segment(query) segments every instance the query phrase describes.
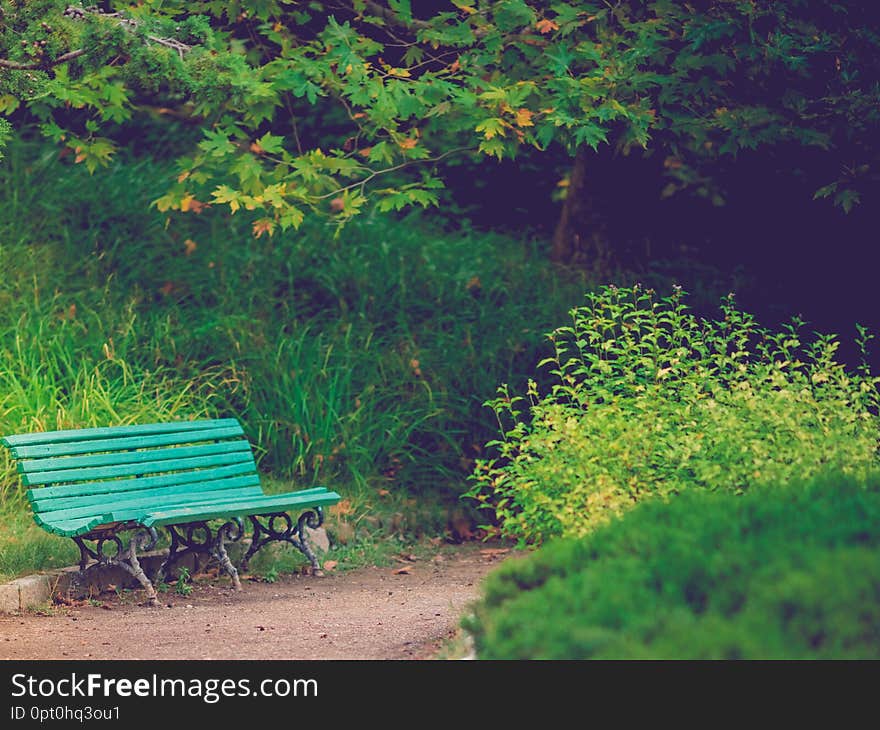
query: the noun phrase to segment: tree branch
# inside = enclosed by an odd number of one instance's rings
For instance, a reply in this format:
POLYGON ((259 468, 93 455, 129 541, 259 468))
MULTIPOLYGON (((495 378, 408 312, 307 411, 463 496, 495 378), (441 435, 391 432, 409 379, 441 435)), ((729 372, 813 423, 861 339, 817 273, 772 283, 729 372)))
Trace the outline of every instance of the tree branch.
MULTIPOLYGON (((76 49, 51 60, 39 60, 22 62, 0 59, 0 68, 6 68, 14 70, 34 70, 56 66, 78 58, 86 53, 86 49, 76 49)), ((82 19, 87 13, 114 20, 122 25, 126 25, 136 29, 139 23, 134 19, 124 17, 120 12, 105 13, 95 9, 70 6, 65 10, 64 14, 75 19, 82 19)), ((182 59, 185 52, 191 50, 191 46, 172 38, 164 38, 147 34, 146 39, 150 41, 176 50, 182 59)))
POLYGON ((51 66, 62 64, 79 57, 86 53, 85 49, 78 49, 64 54, 51 61, 41 61, 21 62, 11 61, 4 59, 0 59, 0 67, 16 70, 34 70, 51 66))
POLYGON ((373 14, 381 17, 393 24, 407 28, 411 27, 419 29, 430 28, 431 24, 425 21, 414 18, 409 25, 396 15, 391 9, 383 7, 379 3, 372 0, 366 0, 365 5, 373 14))
POLYGON ((314 200, 322 200, 330 197, 334 197, 354 188, 364 186, 377 177, 389 173, 396 171, 415 164, 435 162, 439 161, 451 155, 462 152, 473 151, 474 147, 460 147, 455 148, 435 157, 413 160, 408 160, 402 163, 384 169, 371 171, 371 174, 360 180, 323 195, 317 196, 314 200))

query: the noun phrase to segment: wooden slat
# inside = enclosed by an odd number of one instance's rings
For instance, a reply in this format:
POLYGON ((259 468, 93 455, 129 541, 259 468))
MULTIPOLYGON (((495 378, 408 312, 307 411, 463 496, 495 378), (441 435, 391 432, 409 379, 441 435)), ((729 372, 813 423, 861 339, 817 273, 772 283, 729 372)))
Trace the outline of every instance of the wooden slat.
POLYGON ((334 504, 340 500, 340 495, 331 491, 325 491, 321 494, 300 495, 296 492, 286 495, 275 495, 237 501, 220 502, 213 504, 197 505, 166 510, 158 509, 150 512, 139 522, 147 527, 241 516, 252 514, 256 515, 283 511, 334 504))
MULTIPOLYGON (((193 495, 189 501, 172 503, 161 505, 154 505, 150 508, 136 507, 123 507, 111 509, 108 513, 114 522, 135 521, 142 525, 148 513, 157 510, 170 511, 188 509, 214 509, 216 505, 235 505, 255 499, 260 499, 261 491, 258 487, 255 492, 237 492, 231 496, 223 493, 206 493, 202 495, 193 495)), ((197 520, 186 520, 192 522, 197 520)))
POLYGON ((236 452, 250 452, 250 446, 247 441, 239 440, 189 446, 180 446, 129 452, 113 452, 81 456, 57 457, 42 459, 31 459, 18 462, 18 471, 24 473, 37 473, 47 471, 57 471, 128 464, 136 464, 236 452))
POLYGON ((87 533, 96 527, 102 525, 112 522, 110 515, 103 515, 85 519, 57 521, 49 521, 45 520, 39 515, 34 515, 35 522, 42 527, 51 533, 64 537, 73 537, 87 533))
POLYGON ((38 487, 27 490, 27 497, 35 511, 43 511, 51 508, 52 501, 74 499, 84 496, 103 495, 106 500, 108 495, 158 487, 188 484, 227 477, 256 473, 253 461, 241 463, 213 468, 166 474, 156 476, 108 481, 79 483, 48 487, 38 487))
POLYGON ((116 438, 75 441, 67 443, 48 444, 14 447, 9 450, 15 458, 24 459, 55 457, 111 451, 117 451, 192 443, 243 436, 243 431, 239 424, 234 426, 178 432, 167 434, 120 437, 116 438))
POLYGON ((253 464, 253 457, 250 451, 245 451, 175 460, 164 460, 114 466, 63 470, 22 474, 22 480, 25 486, 32 486, 57 482, 77 482, 130 476, 154 474, 173 471, 212 467, 238 463, 246 463, 253 464))
POLYGON ((225 489, 230 490, 248 487, 260 487, 258 474, 245 475, 212 480, 206 480, 195 483, 124 492, 107 495, 94 495, 48 500, 44 509, 33 508, 35 512, 48 516, 52 514, 73 510, 84 510, 69 516, 76 517, 105 512, 120 505, 130 506, 137 503, 156 505, 176 496, 199 495, 207 491, 218 492, 225 489))
POLYGON ((213 428, 221 428, 238 425, 238 421, 232 417, 227 419, 209 419, 137 425, 63 430, 13 435, 0 439, 0 443, 9 448, 28 445, 61 443, 118 437, 139 436, 202 430, 213 428))
POLYGON ((253 499, 263 496, 258 483, 234 488, 218 485, 216 489, 193 490, 183 493, 179 492, 136 499, 122 500, 104 505, 90 505, 40 513, 42 519, 53 522, 67 520, 87 518, 112 513, 114 521, 138 520, 148 513, 156 509, 169 509, 208 502, 234 502, 247 498, 253 499))

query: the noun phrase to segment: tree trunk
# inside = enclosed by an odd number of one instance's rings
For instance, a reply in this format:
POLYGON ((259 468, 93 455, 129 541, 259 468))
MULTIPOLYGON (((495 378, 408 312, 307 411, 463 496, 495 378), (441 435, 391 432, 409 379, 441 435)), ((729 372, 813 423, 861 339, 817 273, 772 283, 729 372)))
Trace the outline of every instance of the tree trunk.
POLYGON ((611 253, 605 230, 594 209, 587 187, 587 159, 591 154, 596 160, 596 154, 585 148, 580 148, 576 154, 571 171, 562 210, 553 235, 551 254, 551 259, 557 263, 581 265, 590 268, 596 275, 605 276, 611 269, 611 253))
POLYGON ((586 178, 586 150, 582 148, 577 151, 569 178, 561 213, 555 229, 552 243, 551 260, 560 263, 568 263, 572 261, 575 253, 580 247, 580 234, 578 222, 582 218, 581 211, 584 200, 584 185, 586 178))

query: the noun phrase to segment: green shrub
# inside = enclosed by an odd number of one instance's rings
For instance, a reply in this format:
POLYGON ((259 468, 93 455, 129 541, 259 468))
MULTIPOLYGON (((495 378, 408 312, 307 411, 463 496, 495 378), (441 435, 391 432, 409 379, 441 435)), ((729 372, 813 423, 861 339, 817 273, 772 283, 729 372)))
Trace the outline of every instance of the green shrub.
MULTIPOLYGON (((758 327, 752 316, 737 309, 731 297, 723 301, 721 321, 699 319, 688 312, 681 289, 663 300, 639 286, 622 290, 612 286, 587 296, 587 305, 571 311, 572 324, 550 334, 556 354, 541 364, 551 366, 552 386, 542 395, 531 381, 526 396, 513 396, 505 385, 491 403, 504 437, 490 443, 496 456, 477 462, 471 495, 496 511, 506 535, 536 544, 553 535, 580 536, 647 497, 672 495, 693 487, 740 493, 758 483, 783 483, 831 469, 860 475, 877 463, 878 427, 876 382, 864 367, 851 375, 835 360, 836 338, 818 334, 811 342, 802 341, 797 320, 776 333, 758 327)), ((861 330, 862 348, 869 337, 861 330)))
POLYGON ((693 490, 668 501, 653 499, 584 538, 556 539, 524 559, 511 559, 486 579, 483 598, 465 627, 473 634, 478 656, 483 659, 688 658, 698 659, 823 658, 880 658, 880 477, 874 475, 867 489, 854 478, 837 475, 806 484, 758 488, 742 496, 693 490))

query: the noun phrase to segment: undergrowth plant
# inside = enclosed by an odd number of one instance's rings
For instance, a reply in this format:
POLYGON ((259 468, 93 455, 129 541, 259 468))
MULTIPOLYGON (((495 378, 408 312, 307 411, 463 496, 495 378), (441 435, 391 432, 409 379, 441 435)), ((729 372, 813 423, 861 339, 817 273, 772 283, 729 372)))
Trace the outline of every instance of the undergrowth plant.
MULTIPOLYGON (((555 353, 539 365, 548 368, 552 383, 544 393, 531 380, 524 395, 516 395, 505 385, 489 403, 498 418, 502 437, 491 442, 492 456, 477 461, 470 495, 497 514, 504 534, 534 544, 554 535, 583 535, 647 497, 668 497, 693 487, 741 493, 758 484, 786 482, 830 469, 859 476, 878 463, 878 381, 863 367, 853 374, 835 359, 838 340, 830 335, 803 336, 803 323, 797 320, 775 332, 763 328, 729 296, 722 303, 720 320, 699 319, 690 312, 680 289, 661 299, 654 291, 637 286, 627 288, 607 287, 586 296, 586 304, 571 311, 571 323, 550 333, 555 353)), ((859 329, 863 352, 870 335, 859 329)))
POLYGON ((175 592, 182 596, 189 596, 193 591, 193 586, 191 581, 191 577, 189 569, 185 567, 180 567, 178 573, 178 577, 175 583, 175 592))
POLYGON ((488 577, 479 602, 466 622, 480 659, 877 659, 880 653, 880 482, 876 473, 864 480, 829 472, 809 482, 782 483, 741 495, 692 489, 666 504, 656 500, 641 503, 629 513, 581 538, 557 538, 523 559, 508 561, 488 577))

